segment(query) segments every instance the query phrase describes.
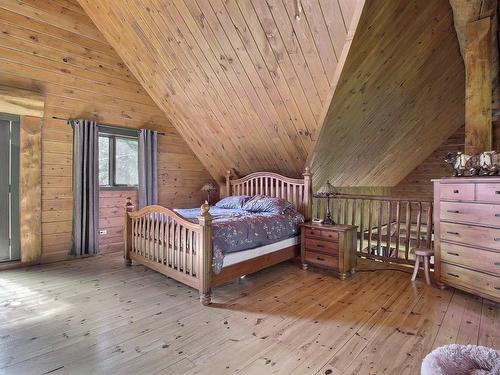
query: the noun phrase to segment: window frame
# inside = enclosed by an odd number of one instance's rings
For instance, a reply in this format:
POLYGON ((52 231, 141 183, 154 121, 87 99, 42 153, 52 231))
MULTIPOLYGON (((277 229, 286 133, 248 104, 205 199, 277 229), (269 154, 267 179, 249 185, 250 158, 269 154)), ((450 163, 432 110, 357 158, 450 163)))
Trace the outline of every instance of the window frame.
MULTIPOLYGON (((110 185, 99 185, 99 190, 110 191, 138 191, 139 185, 116 184, 116 139, 131 139, 139 141, 136 130, 112 128, 105 126, 99 126, 99 138, 104 137, 108 138, 108 148, 109 146, 108 155, 109 155, 108 162, 108 181, 110 185)), ((139 172, 139 168, 137 168, 138 174, 139 172)))

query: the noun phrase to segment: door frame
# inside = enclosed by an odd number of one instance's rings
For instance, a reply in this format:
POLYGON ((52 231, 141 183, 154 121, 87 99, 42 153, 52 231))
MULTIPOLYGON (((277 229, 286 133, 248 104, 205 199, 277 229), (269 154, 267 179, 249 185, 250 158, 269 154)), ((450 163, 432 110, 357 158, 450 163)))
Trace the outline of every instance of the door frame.
POLYGON ((10 136, 9 145, 10 151, 9 174, 10 195, 9 204, 10 215, 9 219, 10 249, 10 259, 0 262, 2 263, 20 261, 20 223, 19 200, 19 184, 20 162, 20 116, 6 113, 0 113, 0 120, 10 121, 10 136))

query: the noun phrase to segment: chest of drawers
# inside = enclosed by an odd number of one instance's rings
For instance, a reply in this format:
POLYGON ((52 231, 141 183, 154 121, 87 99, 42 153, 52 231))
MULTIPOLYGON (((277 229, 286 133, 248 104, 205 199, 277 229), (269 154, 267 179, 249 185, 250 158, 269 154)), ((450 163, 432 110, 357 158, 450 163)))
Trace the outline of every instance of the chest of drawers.
POLYGON ((356 265, 356 226, 342 225, 323 226, 306 223, 301 225, 301 257, 303 268, 307 269, 309 264, 320 267, 336 271, 339 278, 344 279, 350 274, 354 272, 356 265))
POLYGON ((455 287, 495 301, 500 302, 500 178, 485 178, 447 178, 434 181, 435 263, 436 278, 439 283, 455 287))

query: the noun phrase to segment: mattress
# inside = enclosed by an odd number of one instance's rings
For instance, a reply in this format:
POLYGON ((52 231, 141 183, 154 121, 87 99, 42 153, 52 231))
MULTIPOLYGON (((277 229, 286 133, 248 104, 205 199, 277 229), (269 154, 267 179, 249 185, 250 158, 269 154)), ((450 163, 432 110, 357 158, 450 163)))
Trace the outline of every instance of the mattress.
POLYGON ((236 252, 230 253, 225 256, 223 260, 223 267, 226 267, 235 264, 280 250, 289 247, 296 245, 300 243, 300 236, 295 236, 284 240, 263 246, 247 250, 236 252))

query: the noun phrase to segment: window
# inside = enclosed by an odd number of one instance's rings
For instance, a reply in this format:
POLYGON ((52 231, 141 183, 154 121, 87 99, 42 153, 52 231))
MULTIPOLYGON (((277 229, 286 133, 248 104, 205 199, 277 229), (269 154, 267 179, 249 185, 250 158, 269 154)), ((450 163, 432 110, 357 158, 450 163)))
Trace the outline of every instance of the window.
POLYGON ((99 138, 99 184, 101 188, 116 189, 124 189, 137 188, 138 184, 138 141, 137 136, 127 136, 101 131, 99 138))

